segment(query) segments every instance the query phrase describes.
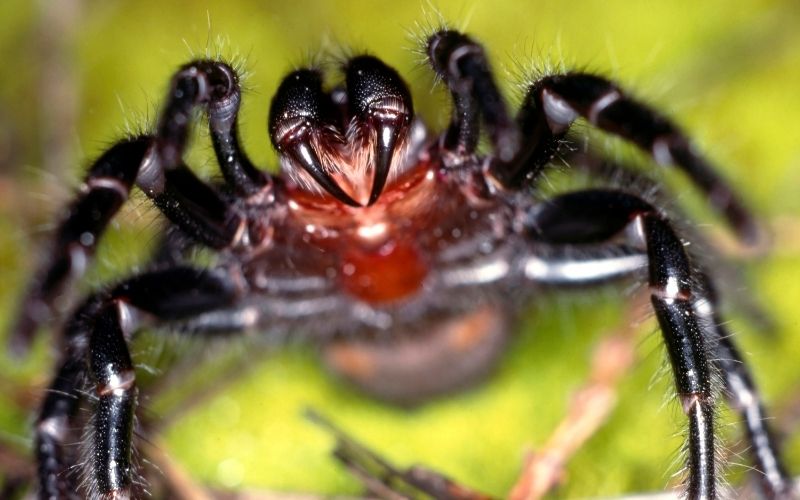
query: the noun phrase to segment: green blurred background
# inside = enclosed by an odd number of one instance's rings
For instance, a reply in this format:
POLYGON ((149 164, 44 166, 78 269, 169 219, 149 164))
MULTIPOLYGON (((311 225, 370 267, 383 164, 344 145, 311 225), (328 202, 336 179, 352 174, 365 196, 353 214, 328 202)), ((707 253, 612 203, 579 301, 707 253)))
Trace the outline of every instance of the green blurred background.
MULTIPOLYGON (((794 124, 800 114, 800 4, 795 1, 705 1, 633 2, 620 0, 455 2, 282 1, 37 1, 7 0, 0 5, 0 329, 7 330, 11 312, 53 218, 72 192, 88 162, 122 134, 152 124, 171 72, 184 61, 208 51, 241 61, 248 74, 241 123, 248 151, 259 165, 275 165, 265 130, 268 103, 283 73, 317 55, 369 50, 397 68, 412 85, 417 112, 438 128, 448 120, 447 100, 421 63, 413 35, 436 20, 437 8, 453 26, 467 30, 486 44, 497 74, 513 103, 519 81, 534 66, 581 67, 606 73, 677 119, 776 231, 775 244, 766 257, 733 259, 748 277, 749 292, 764 304, 778 326, 768 335, 733 313, 733 324, 782 431, 789 433, 787 456, 796 473, 800 468, 800 441, 795 437, 800 410, 800 324, 797 307, 800 293, 800 137, 794 124)), ((593 345, 620 324, 620 293, 605 291, 564 299, 546 298, 529 312, 499 372, 478 389, 408 412, 367 400, 331 378, 316 362, 313 349, 297 346, 242 362, 253 369, 226 392, 171 423, 158 445, 200 481, 225 488, 355 494, 360 488, 328 456, 332 438, 299 417, 304 406, 313 406, 394 461, 404 464, 421 462, 499 497, 513 484, 526 450, 540 445, 562 416, 571 394, 584 381, 593 345)), ((637 365, 621 387, 620 404, 605 427, 573 458, 559 498, 664 489, 677 469, 683 417, 670 395, 671 376, 657 376, 664 354, 650 322, 643 329, 637 365)), ((27 450, 31 409, 49 375, 50 343, 45 337, 26 361, 0 356, 0 443, 15 450, 27 450)), ((81 290, 127 273, 144 259, 158 226, 156 214, 140 196, 119 217, 81 290)), ((679 198, 708 229, 720 225, 679 175, 661 175, 679 193, 679 198)), ((149 338, 133 348, 143 363, 163 366, 175 350, 149 338)), ((246 348, 202 347, 179 343, 177 348, 208 359, 244 357, 246 348)), ((207 142, 201 135, 189 158, 199 172, 214 172, 207 142)), ((181 397, 175 392, 158 399, 140 398, 150 418, 181 397)), ((197 364, 200 378, 183 386, 206 384, 218 371, 212 362, 197 364)), ((722 432, 735 444, 739 429, 726 413, 722 432)), ((747 457, 733 456, 732 462, 747 465, 747 457)), ((142 370, 143 385, 154 378, 142 370)), ((733 465, 734 475, 747 466, 733 465)))

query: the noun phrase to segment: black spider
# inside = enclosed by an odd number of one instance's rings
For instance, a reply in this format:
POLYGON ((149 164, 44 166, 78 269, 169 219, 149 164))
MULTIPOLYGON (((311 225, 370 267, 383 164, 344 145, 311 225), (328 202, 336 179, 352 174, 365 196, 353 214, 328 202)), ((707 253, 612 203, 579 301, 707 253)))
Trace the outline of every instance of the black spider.
POLYGON ((25 350, 38 326, 51 318, 54 301, 83 270, 101 235, 136 184, 174 225, 151 269, 89 296, 65 324, 63 354, 37 419, 35 437, 40 498, 71 498, 79 492, 104 498, 130 498, 135 477, 131 444, 137 389, 128 343, 142 325, 161 325, 184 334, 208 336, 257 331, 276 338, 311 329, 313 340, 324 344, 329 362, 356 384, 381 397, 403 403, 418 401, 479 379, 498 358, 508 331, 508 319, 543 287, 597 284, 632 276, 647 276, 653 306, 669 355, 677 393, 689 421, 687 494, 692 499, 718 496, 713 378, 720 374, 729 402, 743 421, 764 492, 771 497, 790 496, 791 484, 767 425, 758 393, 719 315, 711 280, 686 252, 683 242, 659 207, 624 189, 589 189, 560 195, 541 203, 533 202, 532 191, 578 116, 650 152, 658 164, 679 166, 704 193, 745 243, 758 239, 757 224, 731 189, 670 121, 633 99, 604 78, 579 72, 547 76, 530 85, 517 118, 510 117, 492 76, 482 47, 464 34, 444 29, 428 37, 426 51, 434 71, 449 86, 454 104, 451 123, 444 133, 431 135, 414 115, 409 91, 398 74, 373 56, 352 57, 344 65, 345 84, 326 92, 319 69, 300 69, 285 77, 272 101, 268 129, 283 171, 276 177, 254 167, 240 147, 236 128, 241 92, 236 72, 222 61, 195 60, 176 71, 155 133, 118 141, 93 164, 66 220, 59 227, 51 253, 25 297, 12 337, 16 350, 25 350), (204 109, 225 185, 216 189, 199 180, 182 161, 194 109, 204 109), (68 444, 86 386, 94 399, 83 487, 72 471, 77 460, 68 444), (218 250, 217 264, 204 269, 181 258, 193 245, 218 250), (481 122, 491 142, 491 154, 476 153, 481 122), (468 337, 467 350, 453 338, 468 337))

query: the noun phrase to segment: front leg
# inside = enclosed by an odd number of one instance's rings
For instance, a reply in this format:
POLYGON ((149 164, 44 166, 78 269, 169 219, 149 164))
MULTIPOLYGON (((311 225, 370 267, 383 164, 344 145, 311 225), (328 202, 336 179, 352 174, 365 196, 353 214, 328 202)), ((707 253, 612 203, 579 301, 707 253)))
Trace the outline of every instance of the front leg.
POLYGON ((150 316, 161 322, 174 321, 231 305, 240 294, 230 277, 219 271, 204 271, 184 267, 148 273, 129 279, 110 290, 89 298, 69 322, 66 333, 67 352, 41 408, 35 431, 36 452, 41 499, 60 499, 73 498, 77 490, 72 472, 76 462, 66 446, 88 376, 94 405, 86 467, 87 486, 91 494, 104 499, 130 498, 135 472, 131 459, 131 445, 136 398, 136 377, 127 344, 138 327, 137 317, 150 316))
POLYGON ((629 227, 646 251, 652 307, 657 317, 668 352, 678 396, 689 421, 688 446, 688 474, 687 494, 690 499, 712 499, 717 497, 717 466, 715 452, 714 417, 715 396, 712 390, 712 377, 716 369, 710 359, 711 347, 695 310, 696 292, 692 285, 696 279, 681 241, 665 218, 644 200, 620 191, 606 190, 588 190, 564 195, 534 207, 528 215, 527 226, 534 241, 555 245, 604 240, 629 227))

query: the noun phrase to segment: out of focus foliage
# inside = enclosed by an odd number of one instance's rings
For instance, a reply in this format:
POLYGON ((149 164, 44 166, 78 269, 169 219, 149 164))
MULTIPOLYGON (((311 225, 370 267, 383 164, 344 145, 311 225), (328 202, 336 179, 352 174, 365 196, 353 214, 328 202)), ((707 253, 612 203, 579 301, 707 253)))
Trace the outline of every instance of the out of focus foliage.
MULTIPOLYGON (((511 102, 516 102, 517 84, 536 74, 534 69, 586 68, 606 73, 679 120, 776 232, 775 245, 766 257, 733 259, 749 278, 746 293, 763 303, 777 324, 771 332, 762 332, 734 313, 732 323, 782 431, 787 432, 788 458, 795 472, 800 471, 800 441, 796 440, 800 347, 800 195, 800 92, 800 4, 792 0, 696 1, 633 2, 621 0, 555 1, 436 2, 296 1, 54 1, 6 0, 0 4, 0 330, 5 331, 27 275, 33 269, 47 230, 89 161, 122 134, 151 126, 172 71, 190 58, 218 53, 239 63, 246 74, 242 126, 246 147, 259 165, 275 165, 264 126, 270 98, 284 72, 311 60, 333 61, 345 54, 367 50, 396 67, 412 86, 417 111, 437 128, 448 121, 446 93, 436 88, 418 52, 420 35, 438 23, 437 8, 453 26, 468 30, 485 44, 511 102)), ((359 492, 357 484, 328 456, 331 438, 299 417, 303 406, 315 407, 397 463, 423 462, 488 493, 503 495, 513 484, 526 450, 540 445, 561 417, 573 391, 585 379, 589 355, 598 338, 618 326, 622 303, 617 292, 584 294, 569 300, 546 298, 527 315, 501 369, 482 387, 409 412, 370 401, 333 380, 317 363, 312 349, 297 346, 248 360, 245 349, 226 351, 222 345, 201 350, 213 368, 216 355, 237 356, 253 369, 227 391, 172 423, 159 445, 198 480, 225 487, 336 493, 359 492)), ((655 377, 665 356, 650 322, 643 329, 639 363, 620 389, 620 404, 607 424, 572 461, 560 494, 566 497, 664 489, 676 470, 684 420, 675 401, 664 402, 671 389, 671 376, 655 377)), ((49 377, 52 343, 43 338, 29 359, 16 361, 0 354, 0 442, 23 451, 28 445, 31 404, 49 377)), ((83 288, 129 273, 144 259, 158 228, 156 215, 140 197, 120 217, 83 288)), ((679 175, 663 174, 681 202, 709 228, 722 225, 707 213, 700 197, 679 175)), ((214 175, 208 143, 200 132, 189 160, 199 172, 214 175)), ((154 363, 162 349, 138 343, 135 354, 154 363)), ((142 396, 142 404, 149 416, 167 403, 142 396)), ((723 424, 723 433, 735 442, 739 427, 723 424)), ((197 374, 215 373, 200 363, 197 374)), ((733 456, 732 463, 747 463, 746 457, 733 456)), ((193 384, 211 384, 210 375, 193 384)))

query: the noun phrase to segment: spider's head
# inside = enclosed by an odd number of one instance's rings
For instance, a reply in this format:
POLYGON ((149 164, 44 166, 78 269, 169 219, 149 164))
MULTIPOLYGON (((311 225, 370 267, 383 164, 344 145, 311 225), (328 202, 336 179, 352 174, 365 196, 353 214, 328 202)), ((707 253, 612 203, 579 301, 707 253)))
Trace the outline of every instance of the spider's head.
POLYGON ((348 61, 344 68, 346 86, 327 93, 323 88, 322 74, 316 69, 300 69, 289 74, 282 82, 272 101, 269 118, 269 130, 272 142, 280 156, 282 169, 300 189, 333 197, 342 203, 355 207, 372 205, 376 202, 387 184, 414 162, 408 158, 413 112, 411 97, 407 87, 398 74, 375 57, 359 56, 348 61))

